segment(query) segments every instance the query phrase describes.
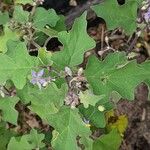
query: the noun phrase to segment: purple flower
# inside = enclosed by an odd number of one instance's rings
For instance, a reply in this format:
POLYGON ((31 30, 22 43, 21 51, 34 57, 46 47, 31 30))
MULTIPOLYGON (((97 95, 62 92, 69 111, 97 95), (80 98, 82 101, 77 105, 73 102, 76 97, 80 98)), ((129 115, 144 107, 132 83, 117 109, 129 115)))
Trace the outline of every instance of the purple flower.
POLYGON ((44 75, 44 69, 43 69, 38 72, 33 71, 31 72, 32 76, 32 79, 30 81, 34 86, 36 83, 41 90, 41 87, 47 83, 46 78, 45 80, 42 76, 44 75))
POLYGON ((148 10, 144 15, 145 20, 148 22, 150 19, 150 7, 148 10))

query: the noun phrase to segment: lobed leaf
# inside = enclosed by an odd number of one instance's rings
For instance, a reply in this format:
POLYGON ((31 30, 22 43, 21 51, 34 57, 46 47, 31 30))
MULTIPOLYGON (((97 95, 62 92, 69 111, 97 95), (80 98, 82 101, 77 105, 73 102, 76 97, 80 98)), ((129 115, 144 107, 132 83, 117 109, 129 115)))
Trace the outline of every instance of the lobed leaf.
POLYGON ((125 57, 126 58, 124 54, 120 52, 116 52, 111 54, 110 54, 106 57, 104 61, 100 61, 94 56, 92 56, 89 60, 87 67, 85 71, 85 75, 94 93, 99 95, 102 94, 103 94, 109 97, 110 95, 113 91, 117 91, 122 97, 127 99, 132 100, 134 99, 134 91, 136 86, 138 85, 148 77, 149 73, 150 72, 145 72, 145 70, 136 63, 135 60, 129 62, 125 61, 125 57))
POLYGON ((55 27, 56 24, 60 18, 59 17, 56 13, 54 9, 51 9, 47 10, 41 7, 38 7, 35 11, 35 13, 33 17, 33 24, 36 28, 40 28, 40 29, 46 26, 47 25, 49 25, 51 27, 55 27))
POLYGON ((17 125, 18 113, 15 108, 15 106, 19 100, 17 97, 8 97, 4 98, 0 98, 0 110, 2 110, 2 118, 3 120, 13 124, 16 125, 17 125))
POLYGON ((52 55, 52 59, 54 62, 54 66, 60 69, 64 69, 66 66, 71 67, 73 67, 80 64, 83 60, 83 56, 86 51, 95 47, 95 43, 93 39, 88 36, 86 29, 87 27, 86 14, 85 12, 80 18, 76 19, 74 24, 71 30, 72 31, 66 32, 68 31, 63 31, 58 34, 58 38, 59 40, 63 45, 63 50, 55 53, 52 55))
POLYGON ((57 86, 54 84, 56 83, 50 83, 47 88, 42 88, 40 91, 38 87, 37 87, 29 85, 29 84, 25 86, 22 90, 18 90, 17 93, 17 94, 21 99, 23 101, 26 103, 32 102, 31 103, 30 107, 29 105, 30 110, 38 115, 43 119, 45 120, 47 115, 49 114, 53 114, 57 112, 58 112, 59 108, 64 104, 64 101, 66 93, 66 85, 63 85, 60 90, 59 88, 58 90, 57 86))
POLYGON ((30 132, 30 134, 27 134, 20 137, 12 137, 8 145, 7 150, 20 150, 20 147, 23 150, 27 150, 38 149, 42 148, 46 145, 41 141, 44 139, 44 134, 38 134, 36 130, 34 129, 33 128, 30 132))
POLYGON ((32 68, 36 67, 38 64, 38 60, 34 57, 32 57, 28 54, 27 49, 25 44, 20 42, 19 43, 17 42, 9 41, 8 46, 8 52, 5 54, 0 54, 0 84, 4 84, 7 80, 12 80, 17 89, 22 89, 23 87, 26 83, 26 78, 29 72, 31 72, 32 68))
POLYGON ((120 135, 117 130, 112 130, 111 132, 105 135, 103 135, 93 143, 93 150, 111 150, 109 149, 114 150, 118 150, 121 144, 122 139, 120 135))
POLYGON ((103 98, 104 98, 104 95, 95 95, 90 91, 86 91, 84 92, 80 92, 79 96, 81 104, 82 102, 85 108, 88 108, 89 105, 95 106, 95 104, 103 98))
POLYGON ((90 129, 87 127, 86 126, 81 119, 81 118, 78 113, 78 110, 76 109, 71 109, 65 106, 63 106, 59 111, 58 113, 51 115, 47 115, 47 120, 50 125, 54 127, 56 131, 54 133, 56 134, 53 134, 53 138, 51 143, 54 149, 59 150, 67 150, 71 149, 72 150, 77 150, 78 148, 76 139, 78 135, 79 136, 83 138, 85 137, 89 139, 90 133, 90 129))
POLYGON ((29 18, 29 12, 23 10, 22 6, 15 6, 13 14, 13 19, 18 22, 20 23, 24 23, 28 22, 29 18))
POLYGON ((104 2, 92 7, 92 8, 96 13, 98 16, 99 17, 103 18, 106 22, 106 23, 108 30, 112 30, 116 28, 120 27, 124 29, 126 33, 131 34, 135 31, 136 31, 137 26, 136 21, 137 15, 137 11, 139 3, 135 0, 126 0, 125 4, 123 5, 119 5, 117 1, 118 0, 105 0, 104 2))
POLYGON ((16 32, 14 32, 8 28, 8 25, 5 25, 4 30, 4 34, 0 36, 0 53, 6 53, 7 51, 7 44, 8 40, 18 41, 19 39, 19 37, 16 32))

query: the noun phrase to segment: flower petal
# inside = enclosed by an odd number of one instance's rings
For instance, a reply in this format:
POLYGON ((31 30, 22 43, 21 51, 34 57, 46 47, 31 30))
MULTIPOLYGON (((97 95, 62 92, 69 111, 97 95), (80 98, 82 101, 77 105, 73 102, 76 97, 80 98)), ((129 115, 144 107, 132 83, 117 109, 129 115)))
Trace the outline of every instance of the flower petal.
POLYGON ((30 80, 31 83, 35 85, 36 83, 37 85, 37 80, 38 79, 34 78, 30 80))
POLYGON ((33 70, 31 73, 33 78, 34 76, 36 78, 37 77, 37 73, 33 70))
POLYGON ((46 83, 46 80, 41 78, 41 79, 38 80, 38 82, 42 85, 46 83))
POLYGON ((42 77, 44 74, 44 69, 43 69, 41 70, 37 73, 38 78, 39 77, 42 77))

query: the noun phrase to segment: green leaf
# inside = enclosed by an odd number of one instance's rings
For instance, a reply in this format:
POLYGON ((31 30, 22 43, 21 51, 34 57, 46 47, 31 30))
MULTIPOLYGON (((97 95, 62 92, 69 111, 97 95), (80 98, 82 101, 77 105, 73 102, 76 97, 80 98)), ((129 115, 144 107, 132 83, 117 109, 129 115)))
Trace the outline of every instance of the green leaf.
POLYGON ((15 3, 18 4, 24 4, 22 5, 31 4, 32 5, 33 4, 33 0, 15 0, 15 3))
POLYGON ((27 135, 23 135, 26 136, 28 141, 32 146, 33 148, 31 149, 37 149, 42 148, 46 145, 42 142, 44 139, 45 135, 43 134, 38 134, 37 130, 33 129, 29 132, 31 133, 27 135))
POLYGON ((34 17, 33 15, 33 20, 34 24, 33 24, 36 28, 40 28, 40 29, 46 26, 47 25, 52 26, 50 27, 54 27, 59 19, 59 17, 56 13, 54 9, 51 9, 47 10, 41 7, 38 7, 35 12, 34 17))
POLYGON ((88 138, 90 134, 90 129, 87 127, 86 126, 81 119, 78 113, 78 110, 76 109, 71 109, 67 107, 63 106, 59 111, 58 113, 51 115, 47 115, 47 119, 49 124, 54 127, 56 131, 54 132, 52 142, 51 141, 52 147, 56 150, 77 150, 78 148, 76 138, 78 136, 82 137, 86 137, 88 138))
POLYGON ((2 122, 0 124, 0 150, 7 150, 6 147, 10 140, 13 135, 13 132, 9 130, 6 129, 6 123, 2 122))
POLYGON ((40 91, 38 87, 37 87, 29 85, 25 86, 24 89, 17 91, 17 95, 23 100, 27 103, 31 102, 31 105, 29 106, 30 110, 38 115, 43 119, 45 119, 48 114, 53 114, 57 112, 58 112, 58 110, 64 103, 65 96, 67 89, 66 90, 66 85, 63 85, 61 89, 58 89, 55 83, 50 83, 47 88, 42 88, 40 91))
POLYGON ((2 110, 2 118, 3 120, 13 124, 17 125, 18 112, 15 110, 15 106, 19 100, 17 97, 10 97, 6 98, 1 98, 0 101, 0 110, 2 110))
POLYGON ((80 106, 79 108, 80 112, 84 117, 85 118, 87 119, 85 120, 89 120, 91 124, 97 127, 98 128, 104 128, 106 124, 105 116, 104 113, 106 112, 101 112, 97 109, 98 108, 90 105, 86 110, 84 107, 80 106))
POLYGON ((120 135, 117 130, 112 130, 109 134, 103 135, 99 138, 93 143, 93 150, 118 150, 121 144, 122 139, 120 135))
POLYGON ((51 59, 52 56, 51 52, 47 51, 46 48, 40 48, 38 51, 38 57, 40 60, 42 64, 43 65, 47 66, 51 66, 53 63, 51 59))
POLYGON ((56 25, 53 29, 60 32, 61 31, 66 31, 65 18, 65 16, 61 15, 59 15, 60 19, 58 21, 56 25))
POLYGON ((85 146, 86 150, 92 150, 93 142, 93 140, 87 137, 81 137, 80 141, 79 142, 85 146))
POLYGON ((87 108, 83 107, 83 105, 81 105, 79 106, 79 110, 83 117, 84 118, 89 121, 89 123, 98 128, 104 128, 106 125, 106 121, 105 114, 106 112, 111 110, 113 108, 113 104, 105 97, 104 98, 98 101, 95 106, 88 105, 90 106, 87 108))
POLYGON ((36 130, 34 129, 33 128, 30 132, 30 134, 23 135, 22 137, 12 137, 8 145, 8 146, 7 150, 20 150, 20 147, 23 150, 28 150, 39 149, 45 146, 46 145, 42 142, 44 139, 44 134, 38 134, 36 130))
POLYGON ((28 22, 29 16, 29 12, 23 10, 22 6, 15 6, 13 15, 13 19, 18 22, 20 23, 24 23, 28 22))
POLYGON ((17 42, 9 41, 8 46, 8 52, 5 54, 0 54, 0 84, 2 84, 8 80, 12 80, 14 84, 18 89, 22 89, 23 87, 26 83, 26 79, 27 75, 31 72, 32 68, 38 65, 38 62, 36 58, 34 57, 32 57, 28 54, 27 49, 25 44, 20 42, 19 43, 17 42))
POLYGON ((81 104, 82 102, 85 108, 88 108, 89 105, 95 106, 95 104, 103 98, 104 98, 104 95, 101 95, 97 96, 99 95, 95 95, 90 91, 86 91, 84 92, 80 92, 79 96, 81 104))
POLYGON ((83 60, 83 56, 86 51, 93 48, 95 45, 95 43, 93 39, 88 36, 86 29, 87 27, 86 14, 85 12, 80 18, 76 19, 76 20, 70 32, 63 31, 58 34, 58 38, 59 40, 64 46, 63 50, 55 53, 52 55, 52 59, 54 62, 54 66, 58 67, 60 69, 65 69, 63 68, 67 66, 69 67, 73 67, 80 64, 83 60))
POLYGON ((0 12, 0 25, 2 25, 6 24, 9 20, 9 16, 8 12, 3 12, 5 13, 0 12))
POLYGON ((29 144, 25 136, 22 136, 20 140, 19 141, 14 137, 12 137, 8 145, 7 150, 20 150, 21 147, 22 149, 23 150, 32 150, 32 145, 29 144))
POLYGON ((0 36, 0 54, 1 52, 4 53, 7 51, 7 44, 8 40, 18 41, 19 37, 16 32, 14 32, 8 28, 7 24, 4 28, 4 34, 0 36))
POLYGON ((125 57, 124 53, 119 52, 115 52, 115 53, 110 54, 106 57, 104 61, 100 61, 94 56, 90 57, 87 67, 85 71, 85 76, 86 76, 89 83, 93 90, 94 94, 101 95, 99 94, 103 94, 109 97, 113 90, 119 93, 122 97, 127 99, 132 100, 134 99, 134 91, 136 86, 138 85, 148 77, 149 73, 144 71, 143 68, 138 65, 137 64, 135 60, 129 62, 125 61, 126 57, 125 57))
POLYGON ((119 27, 123 28, 128 34, 132 34, 136 29, 137 25, 136 24, 137 15, 138 3, 136 0, 126 0, 125 4, 123 5, 119 5, 117 1, 118 0, 105 0, 104 2, 92 7, 93 10, 95 11, 98 16, 98 17, 102 17, 106 22, 107 28, 110 30, 112 30, 119 27))
POLYGON ((45 43, 45 42, 48 38, 48 36, 44 33, 43 32, 38 30, 39 31, 35 32, 34 37, 35 40, 34 40, 38 45, 42 47, 45 43))

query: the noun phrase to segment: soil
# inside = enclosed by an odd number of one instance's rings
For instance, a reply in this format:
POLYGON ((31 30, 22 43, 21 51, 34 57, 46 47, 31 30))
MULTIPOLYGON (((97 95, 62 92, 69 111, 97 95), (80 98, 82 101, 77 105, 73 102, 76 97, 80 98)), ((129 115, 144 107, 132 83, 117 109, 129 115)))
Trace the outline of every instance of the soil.
POLYGON ((121 100, 118 104, 118 110, 120 113, 121 114, 126 114, 128 117, 128 121, 129 121, 127 130, 126 131, 125 135, 124 140, 120 148, 120 150, 150 150, 150 101, 148 101, 148 89, 146 85, 145 84, 141 84, 137 89, 135 95, 135 100, 131 102, 132 101, 125 100, 121 100))
MULTIPOLYGON (((124 139, 120 148, 120 150, 150 150, 150 102, 148 99, 148 87, 144 84, 140 84, 142 85, 138 86, 135 92, 135 100, 133 101, 123 100, 119 101, 118 106, 117 104, 118 110, 119 114, 126 114, 128 117, 129 124, 125 134, 124 139)), ((47 8, 53 8, 60 14, 64 14, 66 17, 66 23, 68 28, 70 28, 75 18, 79 16, 84 10, 88 10, 88 31, 89 35, 95 39, 97 43, 97 48, 89 52, 94 53, 98 56, 103 58, 110 52, 114 50, 106 50, 107 45, 102 36, 102 35, 106 29, 105 21, 101 18, 96 17, 96 15, 89 9, 90 5, 92 5, 96 3, 103 1, 101 0, 78 0, 77 2, 77 6, 74 7, 69 5, 69 0, 45 0, 44 6, 47 8)), ((131 43, 132 45, 135 38, 135 36, 132 36, 130 40, 128 42, 129 37, 127 37, 118 30, 117 31, 113 31, 114 33, 110 32, 104 35, 105 36, 109 36, 109 38, 111 38, 109 45, 116 50, 123 50, 129 53, 127 50, 130 50, 131 43)), ((135 48, 137 47, 133 46, 134 52, 138 55, 135 57, 139 63, 143 62, 144 60, 148 59, 149 56, 145 46, 141 46, 140 48, 135 48)), ((60 44, 57 39, 53 39, 53 42, 49 43, 53 48, 55 51, 57 48, 60 44), (51 44, 54 43, 54 45, 51 44)), ((136 38, 136 42, 140 42, 139 41, 143 42, 145 40, 149 43, 150 37, 149 39, 150 33, 149 36, 146 32, 145 39, 137 39, 136 38)), ((125 0, 118 0, 119 4, 124 4, 125 0)))

